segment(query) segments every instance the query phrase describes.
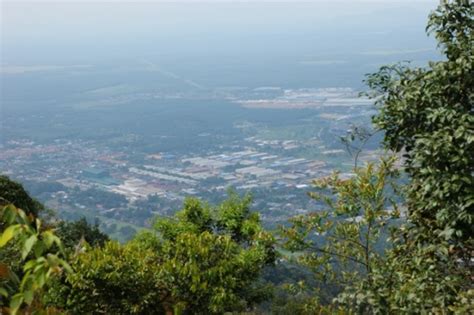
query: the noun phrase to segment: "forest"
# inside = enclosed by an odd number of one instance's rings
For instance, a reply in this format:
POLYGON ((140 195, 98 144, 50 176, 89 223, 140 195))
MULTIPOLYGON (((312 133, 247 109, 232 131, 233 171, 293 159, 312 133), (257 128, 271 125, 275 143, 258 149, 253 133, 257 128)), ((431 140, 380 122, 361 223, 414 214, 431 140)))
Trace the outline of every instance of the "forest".
POLYGON ((470 314, 474 312, 474 107, 474 7, 469 0, 444 1, 429 17, 427 31, 435 37, 444 58, 421 68, 403 62, 385 66, 366 77, 367 95, 375 101, 377 112, 372 119, 374 130, 383 134, 384 155, 378 162, 363 164, 357 162, 358 151, 369 135, 357 128, 344 141, 354 154, 354 176, 345 179, 335 170, 332 175, 315 181, 309 197, 324 205, 324 210, 296 216, 275 230, 264 229, 258 212, 252 211, 252 196, 229 189, 227 199, 215 205, 196 198, 188 198, 173 216, 155 218, 151 228, 143 230, 125 244, 111 240, 99 228, 83 219, 75 221, 60 221, 55 213, 30 196, 21 184, 0 175, 0 313, 11 314, 470 314))

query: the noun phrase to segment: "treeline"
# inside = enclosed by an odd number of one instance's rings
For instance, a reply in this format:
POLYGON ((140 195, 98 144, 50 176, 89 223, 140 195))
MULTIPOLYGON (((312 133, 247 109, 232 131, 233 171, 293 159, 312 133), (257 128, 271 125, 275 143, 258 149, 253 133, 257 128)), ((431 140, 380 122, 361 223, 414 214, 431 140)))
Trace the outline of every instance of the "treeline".
MULTIPOLYGON (((83 220, 75 222, 59 222, 52 217, 43 217, 44 207, 28 195, 21 186, 5 177, 0 177, 0 284, 2 313, 139 314, 212 314, 235 313, 318 314, 470 314, 474 312, 473 262, 474 236, 474 7, 469 0, 456 0, 442 3, 430 16, 428 30, 436 36, 445 59, 419 69, 403 63, 382 67, 380 71, 367 77, 368 95, 374 98, 379 113, 373 119, 375 129, 383 131, 387 154, 377 163, 360 166, 356 163, 353 178, 341 178, 337 173, 314 182, 314 189, 310 196, 324 205, 324 210, 295 217, 275 232, 263 229, 258 213, 250 210, 252 198, 230 191, 228 199, 217 205, 211 205, 197 199, 187 199, 175 216, 157 218, 152 229, 142 232, 124 245, 112 241, 95 226, 83 220), (409 182, 401 186, 398 179, 402 172, 409 182)), ((354 141, 365 134, 357 132, 347 139, 354 141)))

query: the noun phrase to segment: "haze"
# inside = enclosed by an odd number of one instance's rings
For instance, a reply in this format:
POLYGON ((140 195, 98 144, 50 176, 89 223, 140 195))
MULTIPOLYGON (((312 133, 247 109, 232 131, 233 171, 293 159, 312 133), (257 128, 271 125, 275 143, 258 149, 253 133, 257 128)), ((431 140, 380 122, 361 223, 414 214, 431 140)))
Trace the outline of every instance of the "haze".
MULTIPOLYGON (((297 62, 313 56, 333 56, 345 53, 393 54, 402 51, 424 51, 433 48, 433 41, 428 39, 424 33, 426 17, 437 1, 401 2, 378 1, 374 2, 363 1, 296 3, 225 3, 217 1, 205 3, 124 3, 113 2, 89 3, 4 2, 2 6, 2 65, 13 65, 45 63, 59 65, 127 58, 139 58, 161 55, 173 55, 177 58, 224 57, 242 57, 260 58, 263 63, 280 56, 291 56, 297 62)), ((215 66, 219 67, 221 63, 217 62, 215 66)))

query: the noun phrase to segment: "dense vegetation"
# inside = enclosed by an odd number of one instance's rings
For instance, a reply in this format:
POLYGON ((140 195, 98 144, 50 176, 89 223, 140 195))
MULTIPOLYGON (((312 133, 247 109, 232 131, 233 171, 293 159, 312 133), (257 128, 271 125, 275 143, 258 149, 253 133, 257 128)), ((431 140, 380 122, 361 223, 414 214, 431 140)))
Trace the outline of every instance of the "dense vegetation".
POLYGON ((37 216, 40 211, 44 209, 43 205, 39 202, 30 196, 25 190, 22 185, 9 179, 8 177, 2 175, 0 178, 0 205, 10 204, 14 204, 18 207, 22 209, 27 214, 31 214, 37 216))
POLYGON ((337 174, 315 182, 315 192, 309 196, 320 201, 325 210, 294 218, 275 235, 262 228, 258 213, 250 210, 251 198, 230 191, 228 199, 217 205, 209 205, 197 199, 188 199, 174 217, 156 219, 153 229, 140 233, 125 245, 114 242, 84 220, 72 223, 41 219, 42 206, 28 195, 21 186, 5 177, 0 178, 1 215, 0 258, 1 307, 12 313, 29 312, 135 314, 221 314, 227 312, 263 312, 270 309, 276 313, 311 314, 319 313, 360 314, 468 314, 474 311, 473 265, 474 165, 474 8, 469 0, 457 0, 443 4, 431 15, 428 29, 435 34, 447 59, 431 63, 425 68, 414 68, 402 64, 384 67, 378 72, 368 77, 369 94, 376 99, 378 113, 374 118, 374 126, 384 132, 384 144, 389 154, 377 164, 355 166, 353 178, 343 179, 337 174), (289 278, 288 295, 274 289, 274 306, 266 307, 261 302, 271 300, 272 293, 267 270, 286 272, 290 269, 288 260, 298 264, 305 271, 304 282, 289 278), (398 177, 401 170, 409 177, 408 184, 401 187, 398 177), (393 156, 403 154, 400 168, 393 156))

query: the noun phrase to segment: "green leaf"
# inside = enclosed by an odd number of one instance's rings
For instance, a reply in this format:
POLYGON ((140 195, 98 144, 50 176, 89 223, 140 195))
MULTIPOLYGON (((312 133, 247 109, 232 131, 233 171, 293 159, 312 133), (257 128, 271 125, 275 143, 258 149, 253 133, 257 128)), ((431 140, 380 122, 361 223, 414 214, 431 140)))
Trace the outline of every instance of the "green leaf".
POLYGON ((43 242, 36 242, 36 243, 33 248, 34 253, 36 257, 40 257, 45 249, 43 242))
POLYGON ((2 287, 0 287, 0 294, 1 296, 8 297, 8 293, 6 289, 2 287))
POLYGON ((34 296, 34 291, 32 290, 26 290, 28 291, 24 291, 23 294, 25 303, 29 305, 32 303, 34 296))
POLYGON ((24 260, 30 252, 33 246, 36 242, 37 240, 37 236, 35 235, 31 235, 25 242, 23 247, 22 254, 22 259, 24 260))
POLYGON ((9 227, 2 233, 2 234, 0 238, 0 248, 6 245, 15 235, 15 234, 19 227, 19 225, 13 225, 9 227))
POLYGON ((18 294, 14 295, 10 303, 10 309, 11 315, 15 315, 18 311, 22 304, 24 299, 22 294, 18 294))
POLYGON ((55 237, 52 231, 51 230, 47 230, 42 233, 42 237, 46 248, 50 248, 53 243, 55 239, 55 237))
POLYGON ((72 274, 73 272, 72 268, 71 267, 65 260, 59 259, 59 262, 67 272, 72 274))

